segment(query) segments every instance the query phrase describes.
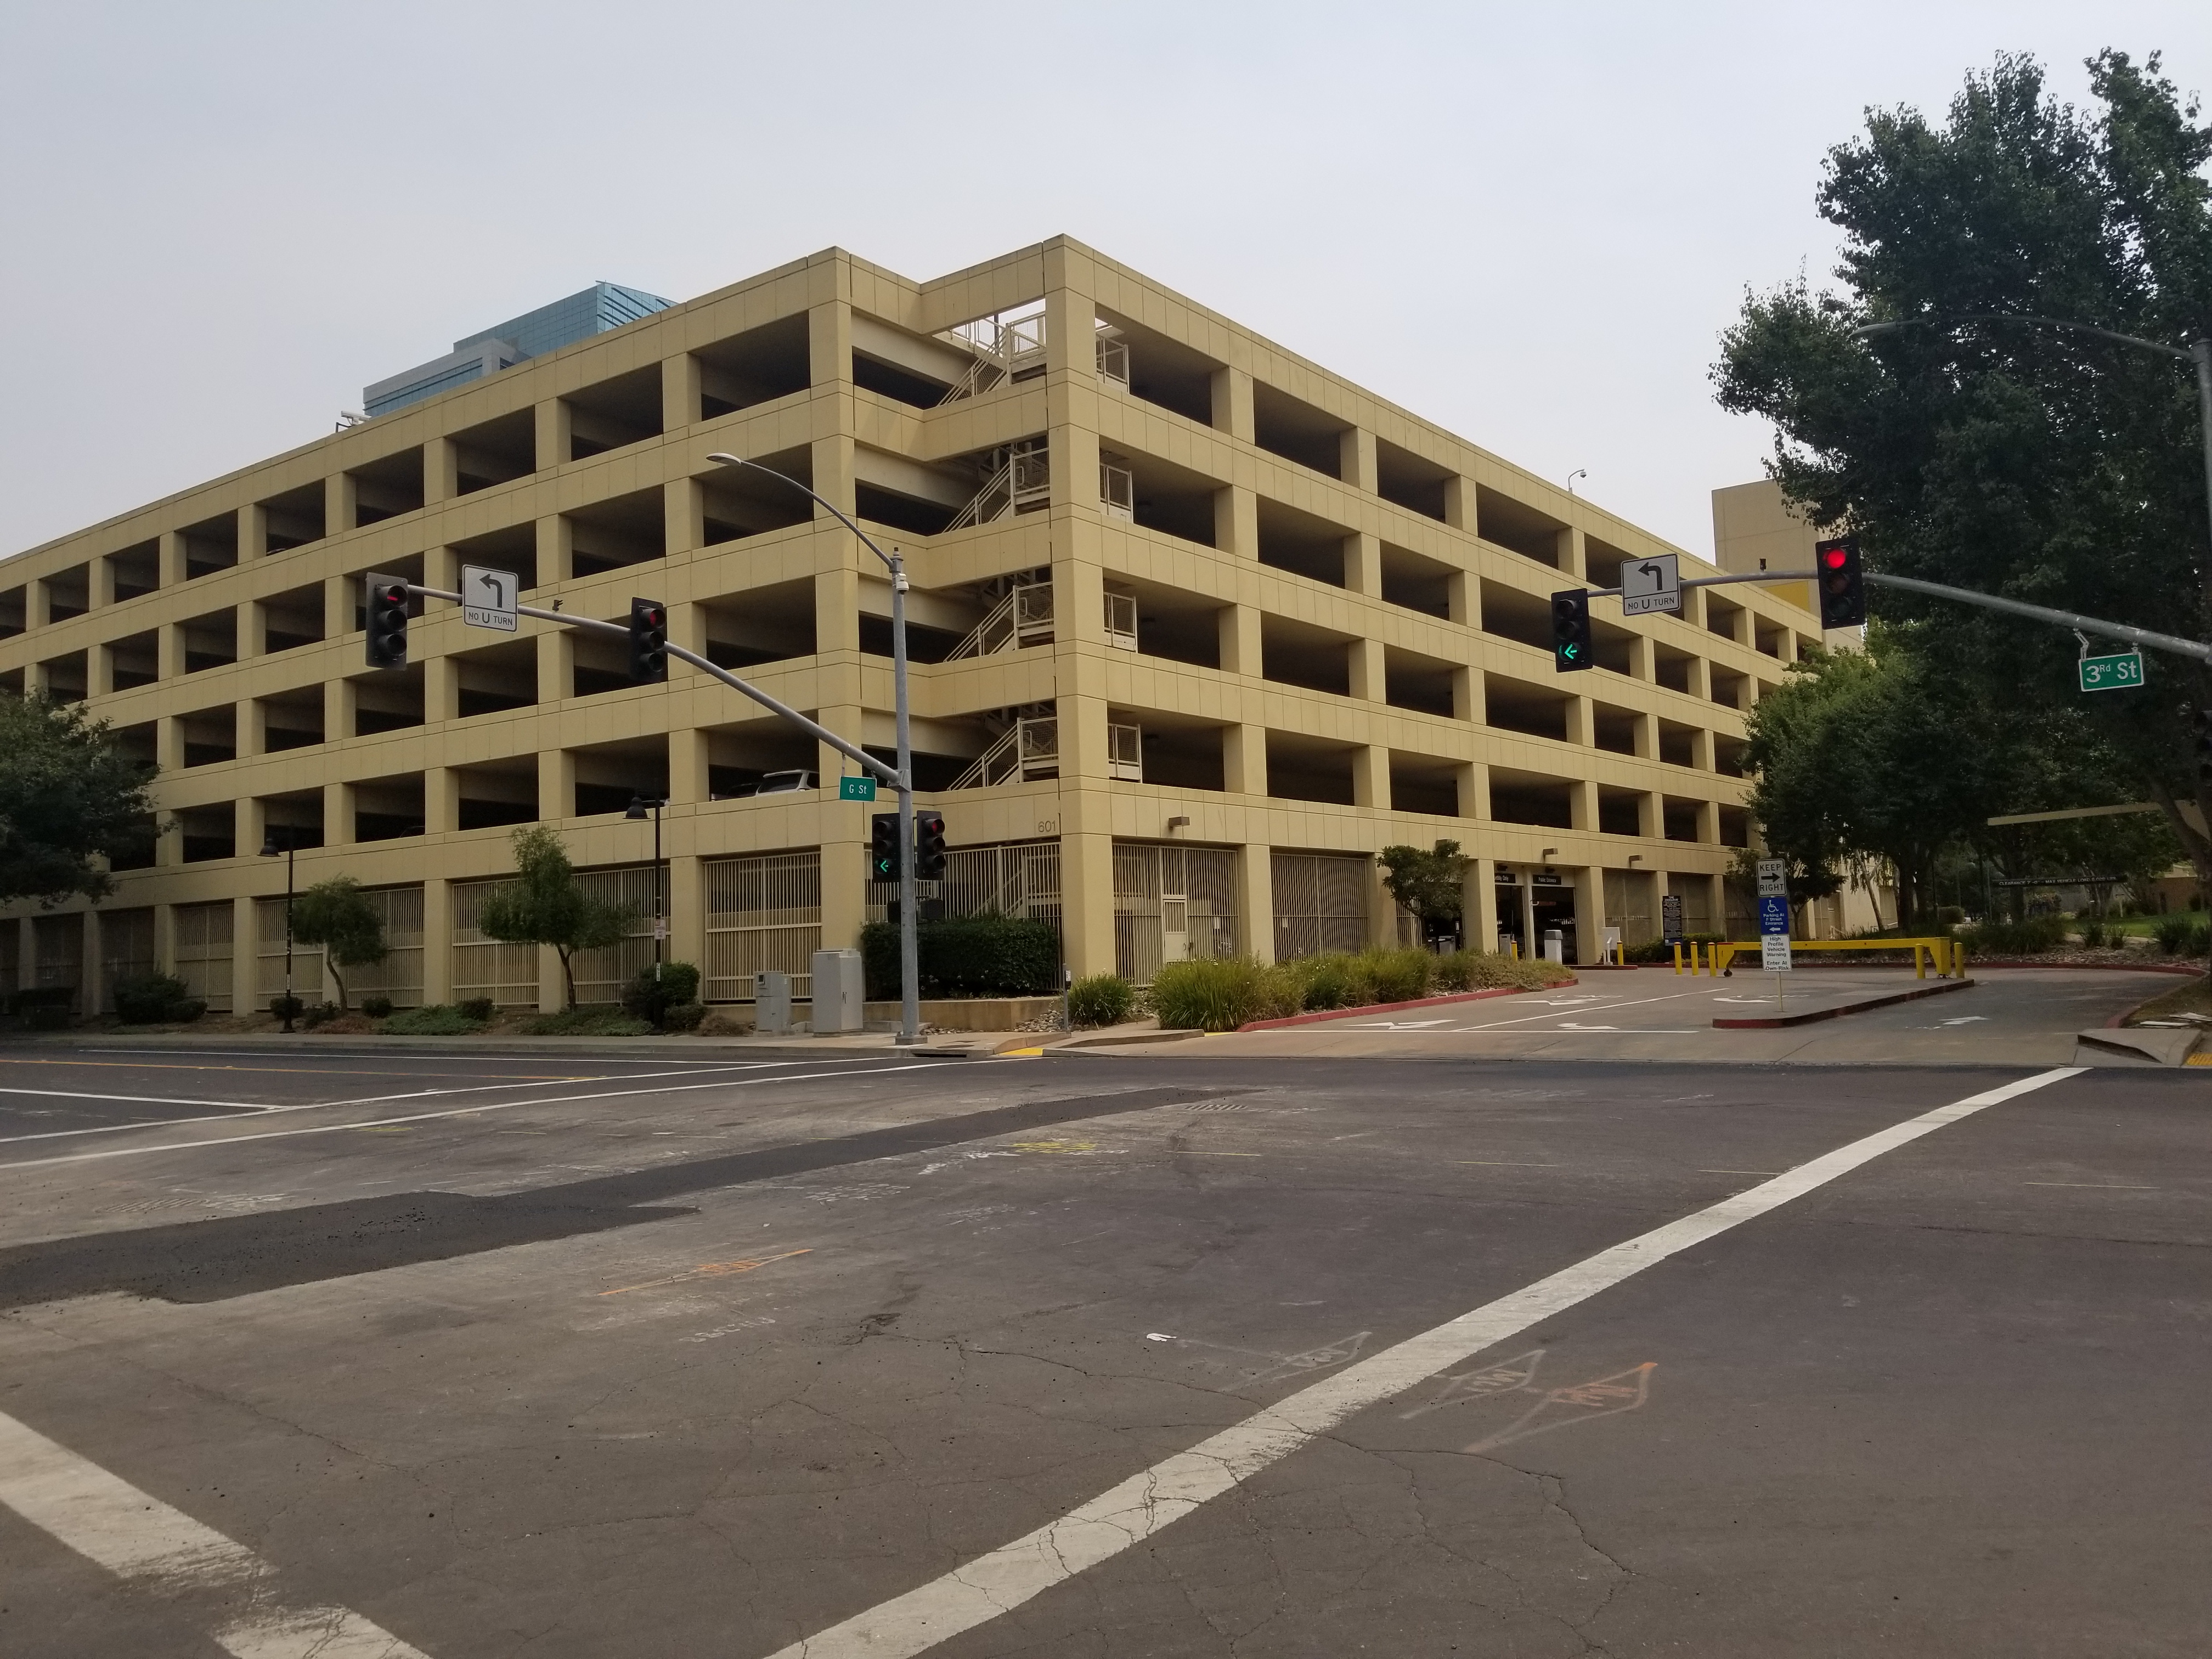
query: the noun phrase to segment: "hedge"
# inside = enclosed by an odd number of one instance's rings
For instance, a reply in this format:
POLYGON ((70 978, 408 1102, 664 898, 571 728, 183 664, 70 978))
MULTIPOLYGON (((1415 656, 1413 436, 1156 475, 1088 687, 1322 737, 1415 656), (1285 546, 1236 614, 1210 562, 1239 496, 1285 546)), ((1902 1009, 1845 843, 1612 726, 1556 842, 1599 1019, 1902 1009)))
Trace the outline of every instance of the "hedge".
MULTIPOLYGON (((1060 952, 1057 932, 1045 921, 987 913, 975 916, 917 922, 920 994, 924 998, 973 998, 1040 995, 1058 990, 1060 952)), ((868 998, 874 1000, 891 1000, 901 994, 899 927, 885 921, 866 926, 861 940, 868 998)))

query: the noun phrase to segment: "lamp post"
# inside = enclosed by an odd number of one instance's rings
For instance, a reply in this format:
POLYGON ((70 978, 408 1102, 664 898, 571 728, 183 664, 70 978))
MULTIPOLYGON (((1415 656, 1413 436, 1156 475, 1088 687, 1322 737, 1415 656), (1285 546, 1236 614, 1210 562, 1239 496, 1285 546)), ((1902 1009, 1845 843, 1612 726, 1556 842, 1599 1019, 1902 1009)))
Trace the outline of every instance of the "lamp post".
POLYGON ((287 876, 285 902, 285 969, 282 1020, 282 1033, 292 1035, 295 1003, 293 994, 294 953, 293 911, 296 835, 288 828, 283 831, 280 847, 278 827, 271 825, 265 829, 264 843, 258 855, 265 857, 284 856, 287 876))
POLYGON ((665 943, 667 933, 667 913, 661 837, 661 817, 665 801, 665 798, 648 800, 635 792, 624 817, 629 821, 642 822, 650 811, 653 827, 653 864, 655 875, 654 975, 656 981, 660 979, 665 943))
POLYGON ((890 575, 891 592, 898 812, 899 907, 902 1004, 898 1044, 908 1047, 919 1042, 917 903, 915 865, 915 816, 909 730, 905 597, 909 584, 899 552, 884 553, 845 513, 805 484, 784 473, 726 453, 714 453, 706 458, 719 465, 748 469, 781 481, 811 498, 843 525, 884 563, 890 575))
MULTIPOLYGON (((1992 313, 1964 315, 1954 318, 1916 318, 1863 325, 1850 331, 1853 337, 1863 340, 1895 333, 1911 327, 1942 328, 1966 323, 2016 323, 2084 334, 2193 364, 2199 396, 2201 431, 2207 495, 2208 526, 2212 526, 2212 337, 2200 338, 2184 348, 2069 320, 2030 314, 1992 313)), ((2212 619, 2212 560, 2208 560, 2203 580, 2203 595, 2207 617, 2212 619)))

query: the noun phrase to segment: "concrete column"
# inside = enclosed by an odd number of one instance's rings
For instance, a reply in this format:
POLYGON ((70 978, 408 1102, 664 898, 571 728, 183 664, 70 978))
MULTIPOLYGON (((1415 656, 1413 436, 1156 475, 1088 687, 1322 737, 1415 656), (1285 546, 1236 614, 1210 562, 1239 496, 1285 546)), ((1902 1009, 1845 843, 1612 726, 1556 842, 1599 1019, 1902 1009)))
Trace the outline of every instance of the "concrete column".
POLYGON ((1664 795, 1656 792, 1646 792, 1638 796, 1638 835, 1644 837, 1655 840, 1664 840, 1664 795))
POLYGON ((1382 641, 1371 638, 1362 638, 1352 641, 1346 648, 1350 695, 1354 698, 1378 703, 1388 702, 1385 652, 1382 641))
POLYGON ((265 629, 262 606, 257 602, 248 601, 237 605, 234 623, 234 635, 237 659, 241 661, 266 653, 265 629))
POLYGON ((96 610, 115 603, 114 568, 110 558, 103 556, 90 560, 88 573, 88 604, 90 608, 96 610))
POLYGON ((1571 828, 1578 832, 1596 832, 1600 823, 1598 786, 1593 779, 1568 780, 1571 804, 1571 828))
POLYGON ((1697 837, 1700 844, 1717 846, 1721 839, 1720 805, 1717 800, 1705 799, 1697 803, 1697 837))
POLYGON ((1236 880, 1240 951, 1261 963, 1275 961, 1275 931, 1272 888, 1272 848, 1267 844, 1251 843, 1237 848, 1236 880))
POLYGON ((186 579, 187 562, 185 539, 180 532, 163 532, 159 539, 159 586, 165 589, 182 584, 186 579))
POLYGON ((1569 696, 1566 707, 1566 741, 1584 747, 1595 745, 1593 700, 1586 696, 1569 696))
POLYGON ((1219 629, 1218 646, 1221 668, 1226 673, 1253 678, 1260 677, 1262 665, 1261 634, 1261 611, 1255 605, 1229 605, 1216 612, 1219 629))
POLYGON ((558 398, 544 400, 533 405, 534 455, 536 471, 543 471, 567 465, 572 459, 572 419, 568 405, 558 398))
POLYGON ((573 753, 564 750, 542 751, 538 757, 539 818, 543 821, 556 822, 574 817, 575 759, 573 753))
POLYGON ((1212 426, 1248 443, 1254 441, 1255 428, 1254 415, 1252 376, 1246 371, 1225 367, 1213 373, 1211 389, 1212 426))
POLYGON ((1340 479, 1347 485, 1370 494, 1377 493, 1377 474, 1376 435, 1370 431, 1353 428, 1340 434, 1340 479))
POLYGON ((240 702, 235 709, 236 751, 240 759, 266 754, 266 710, 258 699, 246 699, 240 702))
MULTIPOLYGON (((449 1003, 453 998, 453 904, 452 883, 441 878, 427 875, 423 882, 422 926, 422 999, 426 1006, 449 1003)), ((450 771, 435 775, 452 776, 450 771)))
POLYGON ((1693 729, 1692 740, 1692 764, 1697 769, 1708 771, 1715 770, 1714 734, 1710 728, 1699 727, 1693 729))
POLYGON ((1455 623, 1472 628, 1480 628, 1479 579, 1470 571, 1452 572, 1447 579, 1447 598, 1449 619, 1455 623))
MULTIPOLYGON (((155 842, 155 858, 156 867, 165 869, 182 866, 183 860, 180 825, 178 815, 173 811, 157 810, 155 815, 157 834, 155 842)), ((165 761, 163 769, 169 769, 165 761)))
POLYGON ((1692 656, 1688 665, 1687 680, 1687 694, 1702 701, 1710 701, 1711 696, 1711 665, 1709 659, 1700 656, 1692 656))
POLYGON ((1389 811, 1391 804, 1389 748, 1380 745, 1364 745, 1352 750, 1354 805, 1377 811, 1389 811))
POLYGON ((459 774, 453 768, 434 767, 426 769, 424 775, 425 834, 437 836, 459 831, 459 774))
POLYGON ((362 577, 332 576, 324 581, 324 629, 325 641, 340 639, 356 629, 356 612, 365 592, 362 577))
POLYGON ((1592 963, 1600 960, 1606 922, 1602 868, 1590 866, 1573 872, 1577 963, 1592 963))
POLYGON ((1523 956, 1532 959, 1540 955, 1542 942, 1537 935, 1533 877, 1534 870, 1533 866, 1522 870, 1517 892, 1519 908, 1521 937, 1523 942, 1523 956))
MULTIPOLYGON (((864 919, 868 848, 864 840, 824 841, 820 848, 822 878, 822 948, 858 948, 864 919)), ((854 814, 854 830, 865 830, 865 819, 854 814)))
POLYGON ((1557 559, 1561 574, 1577 582, 1587 581, 1588 576, 1584 533, 1579 529, 1567 528, 1556 532, 1557 559))
POLYGON ((323 838, 325 846, 352 844, 355 841, 353 786, 343 782, 331 782, 323 785, 323 838))
POLYGON ((425 721, 431 724, 459 719, 459 678, 457 659, 451 656, 436 656, 423 659, 425 721))
POLYGON ((88 908, 82 915, 82 933, 80 945, 79 1012, 87 1017, 103 1012, 107 993, 101 947, 100 912, 88 908))
POLYGON ((702 861, 696 854, 668 857, 668 885, 670 912, 669 959, 692 963, 702 970, 702 996, 707 957, 702 861))
POLYGON ((1467 762, 1455 767, 1458 816, 1467 819, 1482 821, 1490 818, 1488 766, 1480 762, 1467 762))
POLYGON ((567 977, 557 951, 550 945, 541 945, 538 951, 539 982, 538 1006, 541 1012, 561 1012, 567 1007, 567 977))
POLYGON ((710 798, 709 745, 706 733, 695 728, 683 727, 669 732, 669 799, 673 803, 706 803, 710 798))
POLYGON ((538 636, 537 661, 538 677, 537 698, 541 705, 563 701, 574 696, 574 632, 565 628, 549 631, 538 636))
POLYGON ((96 643, 87 650, 87 680, 88 696, 94 697, 110 694, 113 690, 113 662, 112 647, 96 643))
POLYGON ((1629 677, 1648 684, 1656 683, 1656 643, 1648 635, 1632 634, 1629 647, 1629 677))
POLYGON ((1496 861, 1489 857, 1477 856, 1470 860, 1462 878, 1462 949, 1490 954, 1496 951, 1499 926, 1496 899, 1496 861))
POLYGON ((1477 526, 1477 496, 1474 481, 1462 475, 1455 475, 1446 479, 1444 486, 1444 503, 1445 522, 1449 527, 1470 533, 1475 532, 1477 526))
POLYGON ((459 591, 461 556, 451 546, 439 545, 426 549, 424 555, 424 586, 450 591, 459 591))
MULTIPOLYGON (((341 471, 325 479, 325 515, 327 536, 337 537, 357 528, 358 488, 356 480, 349 473, 341 471)), ((163 586, 168 586, 168 580, 165 571, 163 586)))
MULTIPOLYGON (((157 677, 163 681, 174 680, 185 672, 185 638, 182 624, 169 623, 156 625, 157 677)), ((27 690, 28 687, 28 672, 27 669, 27 690)))
POLYGON ((1266 729, 1261 726, 1233 725, 1222 729, 1224 790, 1228 793, 1264 798, 1267 793, 1266 729))
POLYGON ((704 488, 700 480, 690 477, 667 482, 664 486, 665 508, 665 553, 671 558, 696 550, 704 545, 704 488))
POLYGON ((1252 490, 1237 486, 1227 486, 1214 491, 1215 526, 1214 538, 1217 550, 1231 557, 1256 561, 1259 553, 1256 519, 1256 496, 1252 490))
MULTIPOLYGON (((831 301, 811 307, 808 313, 810 385, 818 386, 851 380, 852 308, 847 301, 831 301)), ((818 471, 812 487, 845 511, 851 512, 851 503, 823 488, 818 471)))
POLYGON ((1109 833, 1063 833, 1061 839, 1061 886, 1066 964, 1077 977, 1116 970, 1112 882, 1112 838, 1109 833))
POLYGON ((181 769, 184 764, 185 740, 183 723, 179 717, 170 715, 156 717, 156 760, 161 773, 168 774, 181 769))
POLYGON ((1397 902, 1384 884, 1381 866, 1372 859, 1367 861, 1366 874, 1368 921, 1367 938, 1370 946, 1380 949, 1398 949, 1400 923, 1397 902))
POLYGON ((1640 758, 1656 760, 1659 756, 1658 718, 1656 714, 1643 713, 1634 715, 1633 735, 1634 753, 1640 758))
POLYGON ((325 683, 324 738, 325 744, 335 743, 355 735, 355 717, 357 688, 349 679, 334 679, 325 683))
POLYGON ((1345 586, 1349 591, 1378 599, 1382 594, 1380 538, 1372 534, 1360 533, 1346 538, 1343 544, 1345 586))
POLYGON ((1477 724, 1485 724, 1486 713, 1484 680, 1472 667, 1461 667, 1454 670, 1452 677, 1453 715, 1455 719, 1477 724))
MULTIPOLYGON (((259 945, 258 899, 246 895, 234 899, 233 943, 233 963, 231 975, 231 1012, 242 1015, 265 1010, 267 1004, 259 994, 259 945)), ((295 982, 295 994, 310 1005, 322 1000, 319 984, 295 982)))
POLYGON ((453 500, 459 495, 459 448, 452 438, 441 436, 427 439, 422 447, 423 469, 422 494, 426 507, 453 500))
POLYGON ((702 408, 700 364, 697 359, 688 352, 661 360, 662 432, 673 434, 700 422, 702 408))

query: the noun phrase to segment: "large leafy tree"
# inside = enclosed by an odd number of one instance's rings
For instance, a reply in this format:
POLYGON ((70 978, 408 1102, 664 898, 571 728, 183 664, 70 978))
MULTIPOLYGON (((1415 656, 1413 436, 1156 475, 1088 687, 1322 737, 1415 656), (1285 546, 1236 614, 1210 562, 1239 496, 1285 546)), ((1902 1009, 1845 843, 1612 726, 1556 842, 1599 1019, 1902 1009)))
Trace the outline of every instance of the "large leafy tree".
POLYGON ((106 866, 125 856, 143 856, 154 834, 149 784, 157 769, 123 752, 105 723, 88 720, 81 707, 0 694, 0 902, 34 897, 50 905, 77 894, 97 901, 113 890, 106 866))
POLYGON ((572 959, 575 951, 613 945, 626 937, 637 918, 633 910, 595 898, 580 883, 558 833, 539 823, 516 829, 512 837, 518 874, 487 896, 479 912, 478 927, 488 937, 508 942, 552 945, 560 958, 569 1005, 576 1002, 572 959))
MULTIPOLYGON (((2081 110, 2054 100, 2033 60, 2008 56, 1967 80, 1940 127, 1910 109, 1869 111, 1864 135, 1831 151, 1816 200, 1844 237, 1838 289, 1817 292, 1803 281, 1748 297, 1714 373, 1723 405, 1771 419, 1778 431, 1771 471, 1816 522, 1849 526, 1862 538, 1870 567, 2198 638, 2212 638, 2212 573, 2196 391, 2186 364, 2074 331, 1987 318, 2056 318, 2180 346, 2212 333, 2212 131, 2149 60, 2108 51, 2089 62, 2094 105, 2081 110), (1860 341, 1855 326, 1908 319, 1923 324, 1860 341)), ((2212 707, 2212 674, 2179 658, 2152 656, 2147 689, 2082 697, 2074 688, 2075 641, 2057 629, 1876 588, 1875 609, 1925 674, 1970 683, 1980 702, 2075 743, 2124 795, 2157 801, 2201 873, 2212 879, 2212 842, 2179 809, 2212 805, 2195 762, 2191 714, 2212 707)))
POLYGON ((1394 898, 1422 921, 1425 933, 1437 932, 1461 917, 1463 907, 1463 875, 1473 860, 1461 852, 1458 841, 1438 840, 1429 851, 1402 843, 1386 847, 1377 854, 1385 888, 1394 898))

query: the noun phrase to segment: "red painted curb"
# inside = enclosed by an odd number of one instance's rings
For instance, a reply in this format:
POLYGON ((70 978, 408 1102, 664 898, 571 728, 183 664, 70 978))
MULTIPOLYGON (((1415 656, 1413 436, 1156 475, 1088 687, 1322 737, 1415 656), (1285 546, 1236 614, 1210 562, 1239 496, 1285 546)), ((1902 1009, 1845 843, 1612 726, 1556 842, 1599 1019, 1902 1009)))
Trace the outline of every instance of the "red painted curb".
POLYGON ((1975 981, 1971 979, 1943 981, 1899 994, 1801 1014, 1762 1018, 1716 1018, 1711 1023, 1717 1029, 1772 1029, 1802 1025, 1971 988, 1975 981))
POLYGON ((1317 1012, 1267 1020, 1248 1022, 1236 1028, 1238 1031, 1254 1031, 1304 1025, 1346 1018, 1369 1016, 1404 1010, 1449 1005, 1499 997, 1528 994, 1529 989, 1559 989, 1576 981, 1571 980, 1558 987, 1535 988, 1493 988, 1482 990, 1406 1001, 1317 1012))

